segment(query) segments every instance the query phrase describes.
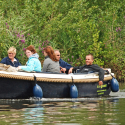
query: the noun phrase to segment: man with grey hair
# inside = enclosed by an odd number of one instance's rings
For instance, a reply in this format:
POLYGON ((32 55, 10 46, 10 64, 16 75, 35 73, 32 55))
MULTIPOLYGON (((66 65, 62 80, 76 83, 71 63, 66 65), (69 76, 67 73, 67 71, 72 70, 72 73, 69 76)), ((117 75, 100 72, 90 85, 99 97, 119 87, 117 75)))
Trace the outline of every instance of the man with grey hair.
POLYGON ((60 54, 59 50, 54 50, 56 57, 56 58, 59 62, 60 66, 60 71, 64 73, 68 73, 68 71, 72 66, 60 58, 60 54))

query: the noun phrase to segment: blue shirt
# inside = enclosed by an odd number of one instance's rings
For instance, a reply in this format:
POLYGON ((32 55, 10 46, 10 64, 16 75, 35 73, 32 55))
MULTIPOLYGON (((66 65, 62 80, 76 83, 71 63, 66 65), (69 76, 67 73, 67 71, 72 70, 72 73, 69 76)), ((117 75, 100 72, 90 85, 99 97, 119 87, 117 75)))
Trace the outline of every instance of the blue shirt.
POLYGON ((66 68, 66 70, 69 70, 72 66, 60 58, 59 63, 62 68, 66 68))
POLYGON ((5 65, 10 65, 14 67, 17 67, 21 65, 18 59, 16 57, 15 60, 16 61, 12 62, 9 57, 6 57, 2 59, 0 63, 7 64, 5 65))

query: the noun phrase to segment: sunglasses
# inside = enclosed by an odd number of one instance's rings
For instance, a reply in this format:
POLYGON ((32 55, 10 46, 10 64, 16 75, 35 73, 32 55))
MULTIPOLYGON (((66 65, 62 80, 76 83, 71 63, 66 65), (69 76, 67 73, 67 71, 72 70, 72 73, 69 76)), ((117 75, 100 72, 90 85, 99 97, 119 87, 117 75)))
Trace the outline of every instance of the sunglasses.
POLYGON ((13 55, 15 53, 9 53, 7 54, 12 54, 13 55))

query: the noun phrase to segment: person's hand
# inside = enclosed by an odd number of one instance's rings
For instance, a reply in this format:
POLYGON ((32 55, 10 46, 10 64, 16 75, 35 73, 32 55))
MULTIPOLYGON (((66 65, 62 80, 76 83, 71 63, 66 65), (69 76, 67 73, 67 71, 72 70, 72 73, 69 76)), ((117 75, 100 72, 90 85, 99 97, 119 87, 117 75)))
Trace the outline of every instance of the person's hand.
POLYGON ((99 84, 100 86, 104 84, 103 83, 102 81, 99 81, 99 84))
POLYGON ((62 69, 60 71, 64 73, 66 72, 66 68, 59 67, 62 69))
POLYGON ((71 67, 68 72, 68 74, 72 73, 73 67, 71 67))
POLYGON ((21 69, 19 66, 16 68, 17 72, 20 68, 21 69))

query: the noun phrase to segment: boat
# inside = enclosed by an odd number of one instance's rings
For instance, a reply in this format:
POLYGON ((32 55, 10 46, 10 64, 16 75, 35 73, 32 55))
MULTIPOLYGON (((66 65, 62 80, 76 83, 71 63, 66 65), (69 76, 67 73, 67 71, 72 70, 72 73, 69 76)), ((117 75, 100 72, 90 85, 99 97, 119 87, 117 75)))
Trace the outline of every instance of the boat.
MULTIPOLYGON (((104 96, 108 96, 112 90, 111 83, 111 81, 114 75, 114 73, 105 73, 104 77, 104 81, 102 86, 99 86, 98 84, 99 78, 98 73, 88 73, 90 74, 76 73, 67 74, 61 73, 53 73, 47 72, 49 73, 41 72, 9 72, 0 70, 0 99, 28 99, 32 97, 40 97, 36 94, 34 94, 34 86, 38 85, 37 86, 35 89, 39 88, 42 93, 41 95, 40 98, 76 98, 93 97, 104 96)), ((107 69, 110 70, 112 69, 107 69)), ((117 91, 119 90, 114 90, 117 91)))

